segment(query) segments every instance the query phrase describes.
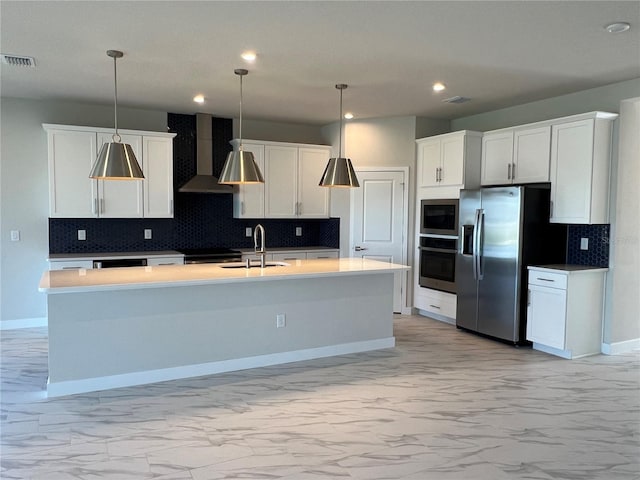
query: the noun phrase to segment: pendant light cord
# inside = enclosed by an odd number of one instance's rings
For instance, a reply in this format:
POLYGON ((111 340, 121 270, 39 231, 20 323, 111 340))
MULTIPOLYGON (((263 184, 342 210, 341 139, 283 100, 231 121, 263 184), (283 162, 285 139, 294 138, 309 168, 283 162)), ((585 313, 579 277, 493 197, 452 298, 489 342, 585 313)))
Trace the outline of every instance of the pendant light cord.
POLYGON ((243 82, 243 75, 239 75, 240 77, 240 106, 239 127, 239 151, 242 151, 242 112, 243 90, 242 86, 243 82))
POLYGON ((340 88, 340 122, 339 143, 339 157, 342 157, 342 140, 343 120, 342 112, 343 106, 343 90, 344 89, 340 88))
POLYGON ((117 62, 117 58, 118 57, 114 56, 114 111, 114 117, 115 133, 112 139, 115 141, 117 136, 117 141, 120 142, 121 138, 118 132, 117 117, 118 119, 117 110, 117 65, 116 67, 117 62))

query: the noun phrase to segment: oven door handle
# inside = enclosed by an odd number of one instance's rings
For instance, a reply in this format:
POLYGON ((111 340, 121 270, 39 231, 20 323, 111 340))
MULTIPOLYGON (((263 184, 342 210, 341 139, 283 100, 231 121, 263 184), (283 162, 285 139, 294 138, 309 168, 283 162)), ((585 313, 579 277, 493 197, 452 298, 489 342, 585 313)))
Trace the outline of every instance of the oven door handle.
POLYGON ((457 248, 456 250, 452 249, 446 249, 430 247, 417 247, 422 251, 426 251, 442 253, 455 254, 457 253, 457 248))

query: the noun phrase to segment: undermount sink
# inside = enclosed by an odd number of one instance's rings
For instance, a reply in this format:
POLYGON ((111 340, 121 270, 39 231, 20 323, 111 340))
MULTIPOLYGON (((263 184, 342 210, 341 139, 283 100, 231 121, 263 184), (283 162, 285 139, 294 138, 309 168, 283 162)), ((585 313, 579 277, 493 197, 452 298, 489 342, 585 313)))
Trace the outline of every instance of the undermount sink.
MULTIPOLYGON (((247 267, 246 263, 240 262, 234 262, 230 263, 221 264, 221 268, 246 269, 247 267)), ((289 266, 291 265, 285 262, 279 262, 269 261, 265 263, 265 268, 270 267, 282 267, 289 266)), ((260 263, 253 260, 249 268, 261 268, 260 263)))

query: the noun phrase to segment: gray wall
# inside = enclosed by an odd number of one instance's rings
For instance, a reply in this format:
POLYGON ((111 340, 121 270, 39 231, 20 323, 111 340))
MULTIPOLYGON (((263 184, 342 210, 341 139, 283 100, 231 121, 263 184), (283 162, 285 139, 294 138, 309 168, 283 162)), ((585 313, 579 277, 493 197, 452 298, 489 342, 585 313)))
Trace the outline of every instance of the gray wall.
MULTIPOLYGON (((640 288, 637 274, 632 276, 631 271, 638 272, 637 256, 629 256, 629 250, 638 250, 638 209, 640 176, 637 169, 640 159, 637 141, 639 134, 637 115, 634 111, 635 106, 625 106, 625 115, 615 123, 612 161, 611 196, 611 212, 612 234, 610 271, 607 277, 605 315, 603 342, 608 345, 631 343, 637 346, 640 342, 640 323, 638 319, 638 302, 627 297, 625 292, 635 292, 633 297, 637 299, 640 288), (633 260, 637 263, 630 270, 628 266, 633 260), (616 203, 622 208, 617 210, 616 203)), ((562 96, 453 120, 451 124, 453 131, 465 129, 485 131, 593 111, 621 112, 621 101, 640 96, 640 78, 562 96)))
MULTIPOLYGON (((113 127, 113 106, 3 98, 0 107, 1 132, 0 169, 0 320, 39 319, 46 316, 46 297, 37 291, 42 272, 47 269, 48 241, 48 180, 47 139, 42 123, 52 123, 106 127, 113 127), (21 235, 20 242, 10 242, 10 230, 19 230, 21 235)), ((153 131, 167 131, 166 112, 120 108, 119 110, 119 127, 153 131)))

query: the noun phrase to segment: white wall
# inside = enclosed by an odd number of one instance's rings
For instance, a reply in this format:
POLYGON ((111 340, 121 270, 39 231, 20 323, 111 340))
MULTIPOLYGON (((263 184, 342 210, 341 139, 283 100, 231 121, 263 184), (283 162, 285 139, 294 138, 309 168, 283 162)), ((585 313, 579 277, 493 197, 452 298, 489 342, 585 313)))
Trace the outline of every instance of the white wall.
MULTIPOLYGON (((611 236, 612 264, 610 292, 611 307, 611 320, 605 324, 604 342, 613 346, 615 352, 617 344, 640 338, 640 220, 640 97, 620 102, 620 118, 617 175, 616 204, 611 214, 613 219, 611 236)), ((640 348, 640 342, 636 342, 635 348, 640 348)))
MULTIPOLYGON (((0 110, 0 320, 3 326, 13 325, 18 326, 41 321, 46 315, 46 298, 37 289, 42 272, 47 269, 48 243, 48 188, 47 137, 41 123, 53 123, 107 127, 113 127, 113 106, 6 98, 2 98, 0 110), (20 242, 10 242, 10 230, 19 230, 21 235, 20 242)), ((163 112, 122 108, 118 108, 119 127, 124 128, 157 131, 167 131, 167 114, 163 112)))

